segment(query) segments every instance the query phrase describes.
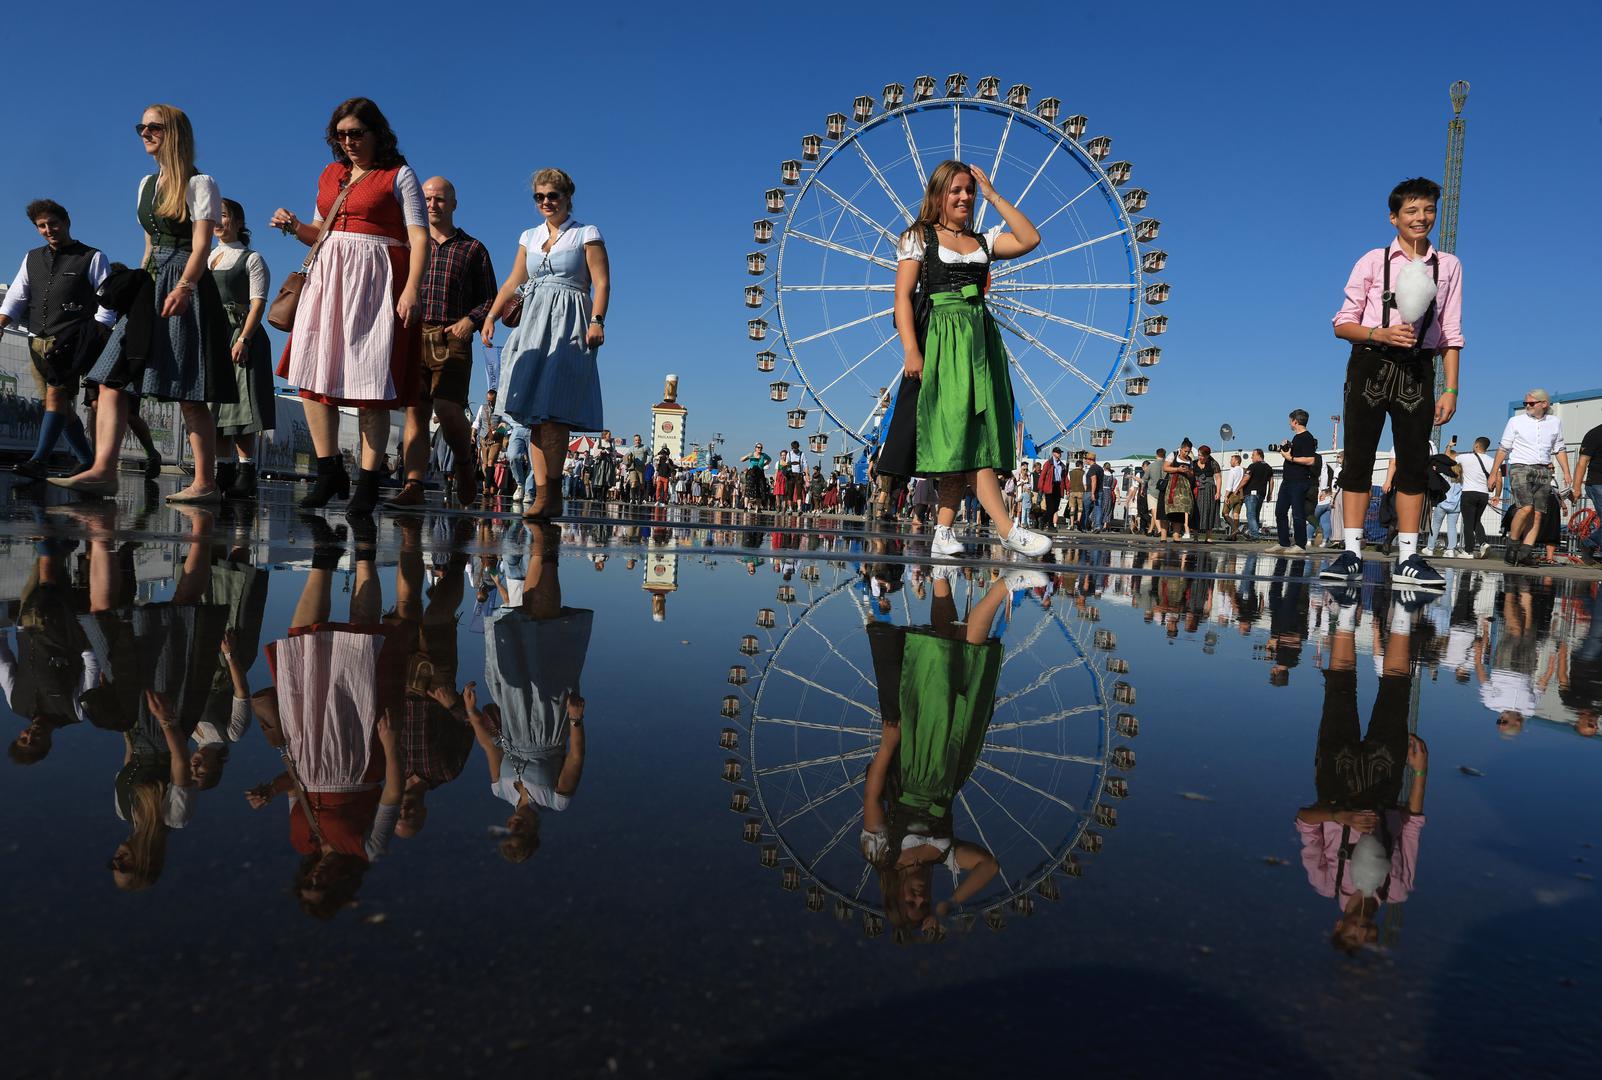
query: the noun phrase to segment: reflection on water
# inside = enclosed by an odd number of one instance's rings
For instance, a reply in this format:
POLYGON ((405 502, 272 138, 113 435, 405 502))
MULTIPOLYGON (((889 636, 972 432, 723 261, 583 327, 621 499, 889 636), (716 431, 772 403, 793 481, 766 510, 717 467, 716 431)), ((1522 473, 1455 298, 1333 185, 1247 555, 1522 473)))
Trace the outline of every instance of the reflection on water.
MULTIPOLYGON (((1315 580, 1311 563, 1227 549, 1060 547, 1054 565, 933 561, 924 536, 660 520, 536 527, 499 517, 423 515, 370 522, 272 511, 256 516, 85 505, 15 513, 0 532, 0 673, 13 767, 0 797, 30 889, 12 897, 15 968, 56 1001, 87 974, 108 988, 79 1002, 79 1016, 117 1016, 132 973, 166 1001, 216 988, 172 957, 215 924, 204 955, 262 965, 281 943, 322 965, 321 993, 354 994, 339 964, 418 964, 468 996, 479 957, 504 953, 544 966, 528 998, 578 1031, 619 980, 640 980, 639 1007, 614 1022, 683 1074, 716 1071, 683 1049, 687 1030, 722 1069, 762 1058, 705 1015, 708 1000, 749 1026, 782 1011, 803 1026, 840 1010, 891 1008, 913 987, 960 994, 965 979, 1065 979, 1074 964, 1165 973, 1194 993, 1228 998, 1316 1060, 1375 1062, 1334 1040, 1383 1006, 1435 1040, 1430 1052, 1399 1049, 1407 1063, 1441 1062, 1485 1023, 1484 1005, 1453 990, 1495 977, 1522 996, 1521 1031, 1568 1014, 1552 988, 1602 979, 1581 910, 1595 904, 1591 788, 1602 675, 1602 598, 1595 581, 1451 568, 1444 596, 1395 592, 1380 574, 1334 589, 1315 580), (1377 997, 1367 976, 1412 980, 1425 999, 1377 997), (794 987, 837 986, 827 1010, 794 987), (1312 998, 1328 1015, 1322 1028, 1292 1005, 1312 998)), ((406 971, 388 967, 374 1000, 398 1007, 406 971)), ((592 1069, 582 1046, 553 1057, 558 1074, 592 1069)), ((30 1006, 25 1022, 60 1036, 54 1015, 30 1006)), ((250 973, 222 959, 213 979, 234 986, 250 973)))

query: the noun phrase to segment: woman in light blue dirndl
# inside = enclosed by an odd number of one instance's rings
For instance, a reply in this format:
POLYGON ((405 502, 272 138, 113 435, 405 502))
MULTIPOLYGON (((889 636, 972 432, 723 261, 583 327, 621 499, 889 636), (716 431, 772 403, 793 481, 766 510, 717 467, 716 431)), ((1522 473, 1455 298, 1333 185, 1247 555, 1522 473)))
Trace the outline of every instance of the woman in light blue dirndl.
POLYGON ((521 235, 513 268, 487 315, 481 334, 485 346, 493 345, 494 325, 519 293, 524 298, 520 318, 502 349, 498 390, 498 412, 530 429, 535 450, 530 456, 536 495, 523 512, 526 518, 549 519, 562 511, 561 485, 570 431, 599 431, 603 428, 602 403, 597 367, 597 351, 604 341, 604 324, 610 296, 609 265, 600 231, 571 217, 574 182, 560 169, 542 169, 533 176, 534 199, 544 221, 521 235))

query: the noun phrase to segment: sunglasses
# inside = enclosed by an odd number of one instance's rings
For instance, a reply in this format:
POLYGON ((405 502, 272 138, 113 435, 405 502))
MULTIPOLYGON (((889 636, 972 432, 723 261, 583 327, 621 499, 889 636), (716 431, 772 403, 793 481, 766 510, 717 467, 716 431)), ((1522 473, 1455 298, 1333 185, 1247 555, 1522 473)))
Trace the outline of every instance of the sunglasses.
POLYGON ((538 193, 533 193, 533 200, 538 203, 550 202, 554 203, 560 201, 562 194, 558 192, 538 193))
POLYGON ((340 142, 357 141, 365 139, 370 133, 370 129, 360 128, 353 128, 349 129, 336 129, 334 136, 335 140, 340 142))
POLYGON ((1522 404, 1526 407, 1530 407, 1547 404, 1545 401, 1533 400, 1525 400, 1522 404))
POLYGON ((138 123, 134 125, 134 130, 138 136, 143 137, 148 134, 160 134, 164 133, 167 127, 166 123, 157 122, 155 123, 138 123))

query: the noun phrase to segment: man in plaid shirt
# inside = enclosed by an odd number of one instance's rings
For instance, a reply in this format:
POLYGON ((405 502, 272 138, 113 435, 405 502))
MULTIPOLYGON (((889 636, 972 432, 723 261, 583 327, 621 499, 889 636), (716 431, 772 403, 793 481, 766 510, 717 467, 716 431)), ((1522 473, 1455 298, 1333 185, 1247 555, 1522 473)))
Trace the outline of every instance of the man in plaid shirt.
POLYGON ((424 503, 423 480, 429 454, 429 421, 431 411, 437 418, 454 456, 457 498, 465 504, 475 487, 470 429, 466 409, 472 366, 472 339, 485 319, 498 289, 490 256, 483 244, 453 224, 457 199, 453 185, 444 177, 432 177, 422 187, 432 241, 428 266, 418 294, 423 331, 424 380, 418 403, 407 406, 403 454, 407 480, 401 493, 387 505, 398 508, 420 506, 424 503))

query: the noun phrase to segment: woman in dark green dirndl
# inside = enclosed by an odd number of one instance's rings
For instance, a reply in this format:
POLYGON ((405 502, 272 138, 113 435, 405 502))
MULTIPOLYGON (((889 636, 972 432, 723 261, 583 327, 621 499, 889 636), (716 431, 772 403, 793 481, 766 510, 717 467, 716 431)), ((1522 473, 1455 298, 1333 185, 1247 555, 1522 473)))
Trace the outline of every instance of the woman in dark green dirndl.
POLYGON ((977 762, 993 716, 1003 651, 1000 639, 990 633, 995 617, 1009 596, 1013 578, 997 579, 961 622, 951 590, 953 567, 934 577, 930 626, 898 627, 875 619, 867 629, 878 694, 882 727, 881 743, 866 775, 861 850, 878 872, 887 918, 899 939, 913 932, 934 933, 939 917, 977 894, 1000 870, 991 851, 953 835, 952 807, 977 762), (932 901, 935 866, 946 866, 955 882, 950 901, 932 901))
POLYGON ((1040 244, 1039 232, 1022 213, 999 195, 979 167, 947 160, 932 171, 918 217, 900 238, 894 314, 904 351, 903 382, 878 466, 880 473, 938 478, 938 518, 931 552, 947 558, 964 552, 951 527, 964 491, 971 485, 1006 549, 1037 558, 1050 551, 1050 538, 1014 524, 1006 509, 998 475, 1015 465, 1014 404, 1007 355, 996 324, 983 301, 993 260, 1022 257, 1040 244), (1005 222, 982 235, 973 231, 973 210, 980 194, 993 205, 1005 222))
POLYGON ((217 285, 232 333, 230 351, 238 401, 213 406, 219 442, 219 483, 226 498, 255 499, 258 491, 256 458, 258 435, 276 427, 273 359, 262 321, 270 294, 269 270, 261 254, 250 247, 250 235, 241 203, 224 197, 216 237, 219 243, 208 258, 208 267, 217 285))

